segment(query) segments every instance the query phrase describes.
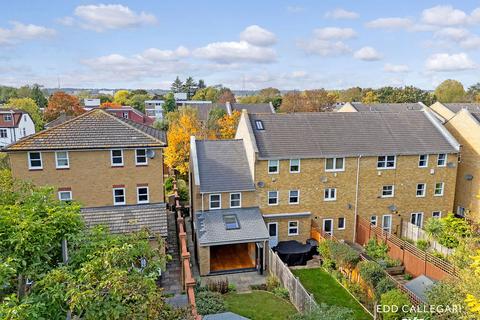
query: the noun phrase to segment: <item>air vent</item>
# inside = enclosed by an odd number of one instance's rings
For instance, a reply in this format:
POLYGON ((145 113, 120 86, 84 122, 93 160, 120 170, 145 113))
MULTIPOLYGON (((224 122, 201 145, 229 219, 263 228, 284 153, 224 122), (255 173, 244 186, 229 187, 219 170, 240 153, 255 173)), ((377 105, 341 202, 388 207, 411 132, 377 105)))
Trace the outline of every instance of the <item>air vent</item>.
POLYGON ((451 162, 448 162, 447 165, 448 168, 455 168, 456 164, 455 166, 455 163, 451 162))
POLYGON ((469 181, 473 180, 473 175, 470 174, 466 174, 465 176, 465 180, 469 181))
POLYGON ((325 177, 321 177, 321 182, 325 183, 328 182, 328 178, 324 176, 325 177))
POLYGON ((263 181, 259 181, 258 183, 257 181, 257 185, 259 188, 263 188, 265 185, 265 183, 263 181))

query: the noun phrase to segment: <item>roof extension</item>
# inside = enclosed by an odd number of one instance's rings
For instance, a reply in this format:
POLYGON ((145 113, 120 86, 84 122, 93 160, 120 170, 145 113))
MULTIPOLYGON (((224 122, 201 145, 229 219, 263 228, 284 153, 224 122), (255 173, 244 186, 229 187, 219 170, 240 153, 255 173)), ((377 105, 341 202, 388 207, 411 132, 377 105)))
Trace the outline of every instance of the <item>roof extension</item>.
POLYGON ((6 151, 50 150, 54 150, 97 149, 106 149, 114 147, 119 148, 158 147, 162 147, 166 146, 166 137, 163 131, 125 119, 122 119, 103 110, 99 109, 94 109, 79 116, 20 140, 17 142, 6 147, 6 151))
POLYGON ((355 156, 402 155, 445 153, 457 153, 459 146, 455 139, 442 127, 429 111, 395 112, 359 112, 341 113, 337 112, 319 113, 265 114, 255 114, 249 115, 259 153, 261 159, 314 158, 355 156), (257 129, 256 121, 262 121, 264 130, 257 129))
POLYGON ((240 191, 255 190, 253 181, 249 167, 246 154, 242 140, 195 140, 196 158, 192 160, 198 162, 198 169, 200 188, 200 192, 217 192, 240 191))

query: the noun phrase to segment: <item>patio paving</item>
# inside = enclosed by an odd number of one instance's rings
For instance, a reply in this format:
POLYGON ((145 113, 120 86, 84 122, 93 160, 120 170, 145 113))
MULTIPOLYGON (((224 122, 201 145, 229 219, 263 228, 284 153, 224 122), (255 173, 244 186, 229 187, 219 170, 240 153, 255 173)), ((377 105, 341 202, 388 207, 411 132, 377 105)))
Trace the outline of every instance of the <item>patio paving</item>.
POLYGON ((265 284, 266 280, 266 274, 261 275, 254 271, 251 272, 247 272, 228 274, 205 276, 201 277, 201 284, 206 285, 210 281, 219 281, 227 279, 229 283, 236 285, 237 292, 250 292, 251 290, 250 285, 258 285, 265 284))
POLYGON ((163 273, 161 285, 163 287, 166 294, 180 294, 183 290, 181 283, 181 268, 179 250, 177 232, 176 224, 175 213, 167 210, 168 232, 167 240, 168 248, 167 253, 172 256, 172 260, 167 263, 167 270, 163 273))

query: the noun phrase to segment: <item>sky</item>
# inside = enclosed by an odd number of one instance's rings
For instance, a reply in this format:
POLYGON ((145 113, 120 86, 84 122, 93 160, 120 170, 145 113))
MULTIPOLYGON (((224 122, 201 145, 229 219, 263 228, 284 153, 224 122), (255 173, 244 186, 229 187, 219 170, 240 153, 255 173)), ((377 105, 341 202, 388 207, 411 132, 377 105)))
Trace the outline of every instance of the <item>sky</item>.
POLYGON ((272 86, 282 89, 310 89, 315 88, 340 89, 354 86, 371 87, 412 85, 425 89, 433 89, 442 81, 449 78, 459 80, 467 87, 479 81, 480 53, 480 1, 456 1, 448 2, 408 0, 398 1, 275 1, 271 0, 213 1, 178 1, 148 0, 103 2, 52 0, 0 0, 0 84, 16 86, 37 83, 47 87, 106 88, 126 88, 167 89, 178 74, 182 80, 191 75, 195 80, 204 79, 207 85, 222 84, 233 89, 254 90, 272 86))

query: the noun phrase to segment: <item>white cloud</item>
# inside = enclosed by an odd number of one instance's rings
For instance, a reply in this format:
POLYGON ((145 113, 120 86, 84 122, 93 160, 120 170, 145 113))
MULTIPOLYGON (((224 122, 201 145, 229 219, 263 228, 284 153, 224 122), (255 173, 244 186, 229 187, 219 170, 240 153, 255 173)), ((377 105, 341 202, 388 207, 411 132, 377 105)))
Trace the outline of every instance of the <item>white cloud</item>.
POLYGON ((472 23, 480 23, 480 8, 478 8, 474 9, 471 13, 470 18, 472 23))
POLYGON ((257 25, 252 25, 247 27, 244 31, 242 31, 240 35, 240 39, 249 43, 253 45, 260 46, 269 46, 275 44, 276 40, 275 34, 257 25))
POLYGON ((219 63, 228 64, 239 62, 262 63, 268 63, 273 62, 276 58, 276 54, 274 50, 270 48, 255 46, 245 41, 241 41, 237 42, 234 41, 230 42, 219 42, 211 43, 203 47, 195 49, 193 53, 195 57, 214 61, 219 63))
POLYGON ((19 42, 23 40, 27 40, 50 37, 56 34, 56 30, 41 26, 30 24, 25 24, 18 22, 14 21, 10 23, 12 24, 12 28, 8 29, 0 28, 0 44, 5 43, 15 43, 19 42))
POLYGON ((455 41, 459 41, 467 38, 470 34, 470 32, 466 29, 462 28, 446 27, 448 28, 443 28, 434 33, 434 38, 436 38, 445 39, 455 41))
POLYGON ((163 50, 155 48, 151 48, 147 49, 142 53, 136 56, 141 59, 144 59, 148 61, 169 61, 178 60, 179 58, 183 58, 189 56, 189 51, 185 46, 180 46, 175 50, 163 50))
POLYGON ((458 71, 472 69, 476 67, 474 62, 470 59, 466 53, 451 54, 445 53, 441 53, 437 54, 434 54, 427 58, 425 65, 426 69, 430 71, 458 71))
POLYGON ((385 72, 394 73, 404 73, 409 71, 409 67, 406 65, 401 64, 397 65, 396 65, 388 63, 384 65, 384 70, 385 72))
POLYGON ((379 60, 383 57, 377 51, 377 50, 372 47, 368 46, 365 46, 358 50, 354 53, 354 58, 357 59, 367 61, 374 61, 379 60))
POLYGON ((327 12, 325 15, 326 18, 341 19, 355 19, 359 17, 359 14, 355 12, 346 10, 341 8, 337 8, 337 9, 327 12))
POLYGON ((407 29, 412 28, 414 24, 412 20, 408 18, 394 17, 389 17, 385 18, 379 18, 366 23, 367 28, 388 29, 407 29))
POLYGON ((466 23, 468 19, 467 14, 463 11, 456 9, 449 5, 439 5, 422 11, 422 21, 427 24, 433 25, 444 26, 460 25, 466 23))
POLYGON ((464 39, 463 38, 460 42, 461 47, 465 48, 466 49, 475 49, 480 48, 480 37, 476 35, 472 35, 468 37, 464 39))
POLYGON ((323 56, 335 55, 339 55, 347 53, 351 51, 348 45, 341 41, 331 41, 314 38, 310 40, 299 42, 299 46, 304 49, 305 52, 309 54, 317 54, 323 56))
POLYGON ((69 16, 64 16, 66 17, 56 19, 56 23, 57 22, 62 25, 67 26, 73 26, 75 24, 75 20, 74 18, 69 16))
POLYGON ((91 29, 97 31, 103 31, 109 29, 115 29, 133 27, 137 27, 143 25, 153 24, 158 21, 154 15, 144 12, 136 13, 126 6, 118 4, 99 4, 97 5, 83 5, 76 7, 74 13, 81 21, 79 22, 81 26, 87 29, 91 29))
POLYGON ((358 34, 351 28, 325 27, 327 28, 319 28, 314 30, 314 35, 315 35, 317 39, 327 40, 336 39, 348 39, 353 38, 358 34))

